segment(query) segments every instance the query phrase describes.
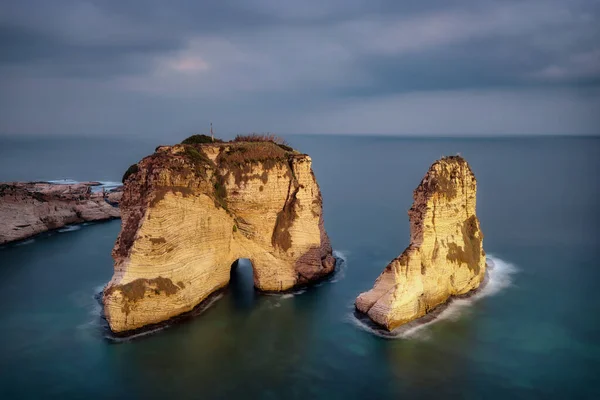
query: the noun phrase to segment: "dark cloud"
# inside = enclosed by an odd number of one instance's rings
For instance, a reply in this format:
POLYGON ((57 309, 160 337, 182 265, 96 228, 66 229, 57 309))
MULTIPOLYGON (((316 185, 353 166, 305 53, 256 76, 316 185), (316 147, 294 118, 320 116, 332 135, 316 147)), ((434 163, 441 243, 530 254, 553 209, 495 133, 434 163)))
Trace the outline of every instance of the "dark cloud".
MULTIPOLYGON (((157 0, 133 1, 89 1, 56 0, 50 3, 42 0, 7 1, 0 6, 0 65, 35 66, 37 62, 49 73, 102 77, 146 71, 150 67, 148 58, 184 49, 191 37, 220 37, 253 50, 268 51, 271 44, 283 37, 291 48, 313 32, 320 32, 325 40, 336 40, 352 54, 348 68, 362 68, 366 76, 374 76, 374 86, 366 91, 374 92, 379 89, 381 79, 387 80, 392 70, 411 75, 410 80, 396 77, 385 87, 389 90, 441 89, 524 82, 524 75, 563 63, 577 51, 600 51, 599 39, 600 9, 596 0, 552 1, 449 1, 403 2, 391 0, 282 2, 278 0, 165 1, 157 0), (360 33, 352 32, 352 26, 340 29, 344 24, 360 26, 362 20, 372 24, 364 29, 376 28, 364 38, 377 48, 377 42, 414 40, 416 47, 408 57, 403 51, 378 53, 369 49, 367 43, 360 43, 362 48, 348 39, 360 33), (466 29, 459 24, 479 24, 483 35, 478 37, 477 29, 456 41, 430 47, 426 44, 418 51, 419 36, 431 34, 431 30, 440 29, 440 34, 453 35, 453 30, 466 29), (411 17, 431 25, 428 29, 411 32, 407 29, 398 29, 398 37, 394 37, 394 27, 410 26, 411 17), (492 19, 489 23, 502 25, 495 31, 485 32, 486 19, 492 19), (444 14, 456 17, 452 27, 443 18, 444 14), (439 21, 426 19, 427 15, 442 16, 439 21), (295 29, 293 35, 281 36, 291 29, 295 29), (547 20, 540 18, 539 13, 548 13, 547 20), (522 26, 523 21, 532 25, 528 30, 522 26), (515 27, 511 26, 510 18, 516 18, 515 27), (377 25, 384 27, 377 35, 377 25), (385 34, 386 25, 391 32, 385 34)), ((562 80, 580 81, 578 74, 566 73, 562 80)), ((312 55, 309 46, 304 46, 306 60, 310 63, 312 55)), ((317 37, 313 48, 321 46, 317 37)))
POLYGON ((168 110, 186 99, 211 110, 215 104, 225 108, 224 115, 242 107, 254 116, 262 108, 292 118, 343 104, 345 100, 389 98, 407 93, 476 90, 504 90, 523 91, 544 89, 589 90, 600 86, 600 7, 597 0, 441 0, 422 2, 387 0, 316 0, 294 1, 271 0, 169 1, 155 0, 121 1, 95 0, 13 0, 0 3, 0 110, 10 125, 0 126, 0 130, 14 130, 31 110, 29 95, 54 100, 51 109, 79 107, 72 99, 88 98, 91 110, 105 107, 108 99, 117 106, 121 98, 138 104, 158 98, 168 110))
POLYGON ((0 54, 0 65, 20 70, 23 75, 50 76, 72 76, 94 78, 100 78, 144 72, 152 66, 147 62, 149 57, 172 51, 181 45, 180 41, 125 39, 117 43, 108 43, 100 41, 92 44, 86 44, 68 41, 56 36, 12 26, 0 26, 0 46, 3 50, 0 54))
POLYGON ((402 55, 381 55, 374 57, 364 57, 356 60, 356 67, 362 70, 367 78, 361 81, 352 82, 340 89, 339 94, 345 96, 376 96, 424 90, 483 89, 502 88, 577 87, 600 86, 600 63, 600 54, 595 54, 596 60, 589 60, 589 71, 578 71, 573 65, 571 74, 553 76, 542 73, 551 65, 562 65, 569 64, 569 58, 586 52, 567 52, 557 55, 532 46, 524 40, 514 40, 486 39, 446 46, 433 52, 426 52, 414 54, 409 57, 402 55))

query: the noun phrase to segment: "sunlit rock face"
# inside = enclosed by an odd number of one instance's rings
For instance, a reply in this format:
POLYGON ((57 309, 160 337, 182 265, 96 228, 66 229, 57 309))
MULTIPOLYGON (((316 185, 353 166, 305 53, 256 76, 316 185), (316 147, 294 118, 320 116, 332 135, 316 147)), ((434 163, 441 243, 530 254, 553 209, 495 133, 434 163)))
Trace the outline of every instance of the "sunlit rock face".
POLYGON ((358 296, 355 303, 357 309, 383 328, 390 330, 424 315, 437 306, 446 302, 453 296, 466 294, 479 287, 485 275, 485 254, 482 247, 483 236, 476 213, 476 179, 469 165, 461 156, 443 157, 433 164, 415 191, 413 204, 408 213, 410 222, 410 244, 399 257, 390 262, 376 281, 372 289, 358 296))
POLYGON ((231 142, 158 147, 154 154, 143 159, 126 179, 121 204, 122 228, 113 250, 114 274, 104 291, 103 299, 106 318, 113 332, 126 332, 163 321, 191 310, 212 293, 228 284, 232 264, 239 258, 250 258, 254 269, 254 284, 259 289, 267 291, 283 291, 321 278, 333 271, 335 264, 330 243, 323 225, 321 194, 313 173, 309 156, 271 142, 231 142))

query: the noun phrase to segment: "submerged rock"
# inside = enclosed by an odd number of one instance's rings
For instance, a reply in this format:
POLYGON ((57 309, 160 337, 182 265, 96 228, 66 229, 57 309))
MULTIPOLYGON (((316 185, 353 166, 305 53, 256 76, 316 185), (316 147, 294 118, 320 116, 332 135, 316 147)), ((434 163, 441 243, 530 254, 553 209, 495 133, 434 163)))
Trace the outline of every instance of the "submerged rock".
POLYGON ((70 224, 119 218, 120 214, 117 207, 121 196, 120 188, 109 191, 92 191, 92 187, 101 186, 98 182, 67 183, 63 184, 44 182, 14 182, 0 184, 0 244, 24 239, 46 231, 58 229, 70 224))
POLYGON ((433 164, 413 194, 414 202, 408 213, 410 222, 410 244, 399 257, 390 262, 376 281, 373 289, 359 295, 355 303, 357 309, 383 328, 391 330, 405 323, 423 316, 435 307, 448 301, 452 296, 463 295, 477 288, 484 279, 486 264, 482 243, 483 236, 476 213, 476 179, 467 162, 460 156, 443 157, 433 164))
POLYGON ((250 258, 254 271, 254 284, 259 289, 267 291, 283 291, 321 278, 334 270, 335 262, 329 240, 323 225, 321 194, 312 170, 310 157, 271 142, 213 142, 158 147, 155 153, 143 159, 125 177, 124 194, 121 204, 122 228, 113 250, 114 274, 104 291, 103 298, 105 316, 113 332, 126 332, 161 322, 191 310, 214 292, 228 284, 232 265, 239 258, 250 258))

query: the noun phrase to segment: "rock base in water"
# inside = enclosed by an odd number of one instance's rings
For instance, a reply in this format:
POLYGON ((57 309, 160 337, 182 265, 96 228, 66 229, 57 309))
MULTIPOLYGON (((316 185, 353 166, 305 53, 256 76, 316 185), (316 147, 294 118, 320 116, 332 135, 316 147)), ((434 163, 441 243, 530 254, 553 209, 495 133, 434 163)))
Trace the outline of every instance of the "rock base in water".
POLYGON ((373 289, 358 296, 355 303, 357 310, 365 314, 374 322, 389 331, 401 325, 421 317, 447 301, 453 296, 464 295, 479 287, 485 275, 485 255, 482 245, 483 236, 476 213, 476 179, 468 164, 461 156, 444 157, 433 164, 414 193, 414 203, 409 211, 410 227, 410 244, 399 257, 391 261, 376 281, 373 289))
POLYGON ((321 194, 312 170, 310 157, 271 142, 216 142, 200 144, 185 144, 158 147, 154 154, 139 162, 126 179, 121 206, 123 225, 113 251, 116 272, 104 291, 103 299, 105 315, 113 332, 131 331, 152 324, 156 324, 192 310, 212 293, 228 284, 232 264, 240 258, 249 258, 253 266, 255 288, 266 291, 282 291, 317 280, 333 271, 335 266, 330 243, 323 225, 321 194))

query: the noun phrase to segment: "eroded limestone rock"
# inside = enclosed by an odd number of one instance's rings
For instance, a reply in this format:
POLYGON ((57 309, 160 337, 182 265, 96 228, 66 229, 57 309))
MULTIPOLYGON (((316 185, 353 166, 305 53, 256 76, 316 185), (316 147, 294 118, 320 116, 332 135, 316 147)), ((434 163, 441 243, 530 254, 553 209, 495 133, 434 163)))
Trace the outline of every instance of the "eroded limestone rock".
POLYGON ((11 182, 9 183, 0 183, 0 244, 21 240, 51 230, 58 229, 70 224, 119 218, 120 214, 117 207, 121 196, 120 188, 109 191, 92 191, 92 187, 99 186, 99 182, 85 182, 69 184, 60 184, 45 182, 11 182))
POLYGON ((126 179, 121 204, 122 228, 113 250, 114 274, 104 291, 103 299, 105 315, 113 332, 125 332, 160 322, 191 310, 212 293, 228 284, 232 264, 239 258, 250 258, 254 271, 254 284, 259 289, 267 291, 282 291, 316 280, 332 272, 335 266, 331 246, 323 225, 321 194, 311 168, 311 157, 287 149, 270 142, 230 142, 226 143, 190 144, 158 147, 153 155, 144 158, 126 179))
POLYGON ((485 276, 486 261, 482 245, 483 236, 476 213, 476 179, 468 164, 461 156, 443 157, 433 164, 414 193, 414 202, 408 213, 410 222, 410 244, 399 257, 390 262, 376 281, 373 289, 358 296, 355 303, 357 309, 367 315, 379 325, 389 330, 422 316, 437 306, 446 302, 452 296, 463 295, 477 288, 485 276))

